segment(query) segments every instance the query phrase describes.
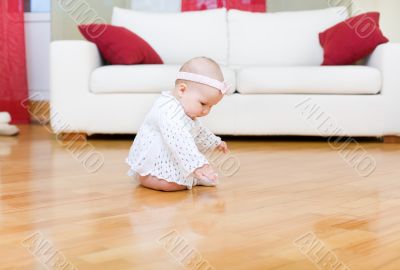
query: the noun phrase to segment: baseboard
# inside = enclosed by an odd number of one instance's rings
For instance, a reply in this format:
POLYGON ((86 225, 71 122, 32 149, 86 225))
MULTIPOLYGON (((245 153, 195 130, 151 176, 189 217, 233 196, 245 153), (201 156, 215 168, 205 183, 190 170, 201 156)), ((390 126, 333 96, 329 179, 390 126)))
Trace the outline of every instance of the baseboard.
POLYGON ((49 101, 44 101, 30 100, 29 103, 28 110, 31 117, 31 122, 34 123, 46 124, 49 123, 50 119, 50 105, 49 101))
POLYGON ((400 142, 400 136, 384 136, 383 139, 384 143, 390 143, 388 144, 394 143, 399 144, 400 142))

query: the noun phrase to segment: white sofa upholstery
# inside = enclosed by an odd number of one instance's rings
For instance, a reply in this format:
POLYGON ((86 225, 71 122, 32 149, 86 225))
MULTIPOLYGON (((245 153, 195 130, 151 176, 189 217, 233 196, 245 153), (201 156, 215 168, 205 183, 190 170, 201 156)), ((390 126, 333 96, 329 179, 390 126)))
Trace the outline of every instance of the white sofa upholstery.
POLYGON ((112 24, 118 26, 122 26, 134 32, 145 39, 159 53, 165 64, 180 64, 191 58, 201 55, 206 55, 212 58, 221 64, 226 65, 228 56, 227 57, 228 40, 226 18, 226 9, 216 9, 205 12, 161 13, 154 13, 140 12, 118 8, 114 8, 112 19, 112 24))
POLYGON ((323 59, 322 49, 319 42, 318 33, 349 17, 346 7, 338 7, 315 11, 284 12, 274 13, 253 13, 236 10, 229 10, 228 15, 229 49, 229 65, 234 66, 306 66, 311 65, 316 66, 321 64, 323 59))
POLYGON ((237 87, 238 92, 245 94, 318 94, 342 94, 346 95, 357 94, 377 94, 381 90, 382 82, 381 72, 376 68, 364 66, 324 66, 320 67, 314 66, 302 66, 298 67, 255 67, 243 68, 237 71, 237 78, 238 82, 237 87))
POLYGON ((366 61, 366 65, 325 67, 318 66, 322 61, 322 51, 317 38, 319 32, 347 17, 344 7, 331 9, 302 12, 288 12, 277 14, 257 14, 231 10, 219 10, 173 14, 154 14, 118 9, 114 9, 113 24, 124 26, 144 37, 160 54, 166 64, 157 65, 104 66, 97 48, 94 44, 86 41, 56 41, 51 44, 51 124, 55 132, 116 133, 136 133, 146 113, 161 91, 172 88, 179 65, 191 57, 205 55, 216 59, 223 67, 224 76, 235 86, 237 92, 224 98, 203 121, 214 132, 221 135, 324 135, 371 136, 400 135, 400 44, 389 43, 379 46, 366 61))
MULTIPOLYGON (((149 65, 125 66, 115 65, 113 66, 106 66, 100 67, 93 71, 90 80, 90 90, 94 93, 159 93, 161 89, 170 89, 174 87, 175 80, 174 79, 181 65, 149 65)), ((224 78, 230 82, 236 89, 236 78, 235 71, 227 67, 222 67, 224 78)))

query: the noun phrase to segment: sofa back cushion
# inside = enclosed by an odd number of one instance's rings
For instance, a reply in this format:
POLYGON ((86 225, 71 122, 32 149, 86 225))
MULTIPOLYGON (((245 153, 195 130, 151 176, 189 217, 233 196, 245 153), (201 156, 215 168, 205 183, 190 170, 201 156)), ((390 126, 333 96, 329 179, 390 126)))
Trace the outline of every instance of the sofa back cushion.
POLYGON ((163 64, 162 60, 150 45, 139 36, 123 27, 115 26, 107 24, 82 24, 78 26, 78 28, 82 35, 89 41, 95 43, 101 53, 102 57, 110 64, 115 65, 152 64, 163 64), (100 34, 95 34, 99 29, 101 30, 100 34))
POLYGON ((227 32, 226 9, 217 9, 206 11, 199 11, 179 13, 156 13, 142 12, 114 7, 112 18, 112 24, 118 26, 122 26, 130 30, 140 36, 150 44, 161 57, 165 64, 181 64, 193 57, 202 56, 206 56, 211 58, 223 65, 227 65, 227 32))
POLYGON ((236 10, 228 10, 228 17, 229 49, 229 65, 236 67, 245 66, 282 66, 305 65, 320 65, 323 60, 323 51, 319 42, 319 33, 345 19, 349 16, 346 7, 336 7, 321 10, 269 13, 254 13, 236 10))

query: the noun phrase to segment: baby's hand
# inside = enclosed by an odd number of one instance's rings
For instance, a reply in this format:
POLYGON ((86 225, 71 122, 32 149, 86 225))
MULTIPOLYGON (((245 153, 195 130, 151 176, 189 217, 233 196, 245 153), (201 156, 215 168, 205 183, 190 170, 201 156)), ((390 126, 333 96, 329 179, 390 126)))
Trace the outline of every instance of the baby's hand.
POLYGON ((228 146, 227 146, 226 142, 222 141, 216 148, 216 149, 225 153, 225 154, 229 152, 228 146))
POLYGON ((198 168, 193 172, 196 178, 206 181, 209 180, 214 181, 212 182, 217 183, 218 177, 217 173, 215 173, 213 169, 210 165, 206 164, 199 168, 198 168))

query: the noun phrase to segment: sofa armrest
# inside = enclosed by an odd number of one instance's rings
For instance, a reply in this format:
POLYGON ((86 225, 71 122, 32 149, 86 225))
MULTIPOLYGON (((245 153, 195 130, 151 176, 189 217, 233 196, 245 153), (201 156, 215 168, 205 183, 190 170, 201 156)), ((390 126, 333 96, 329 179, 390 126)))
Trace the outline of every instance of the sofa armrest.
POLYGON ((50 81, 51 97, 56 98, 68 96, 74 96, 82 94, 89 91, 89 80, 91 72, 102 64, 101 56, 95 44, 87 41, 71 40, 67 40, 63 41, 55 41, 51 43, 50 50, 50 81))
POLYGON ((53 129, 57 132, 66 129, 60 122, 65 122, 71 126, 78 122, 78 116, 85 112, 85 106, 91 95, 89 87, 90 83, 90 76, 93 70, 102 65, 102 60, 99 52, 95 44, 87 41, 73 40, 67 40, 63 41, 55 41, 50 44, 50 80, 51 124, 53 129), (63 118, 61 120, 54 118, 63 118))
POLYGON ((400 43, 386 43, 378 46, 368 59, 366 64, 369 66, 374 67, 380 70, 382 74, 382 87, 381 94, 385 96, 389 95, 392 96, 398 96, 400 99, 400 78, 399 74, 400 68, 400 43))
POLYGON ((382 99, 381 108, 375 108, 378 114, 380 110, 383 114, 383 135, 400 135, 400 61, 400 43, 387 43, 377 47, 368 59, 367 61, 367 65, 379 69, 382 74, 382 84, 381 95, 382 99))

